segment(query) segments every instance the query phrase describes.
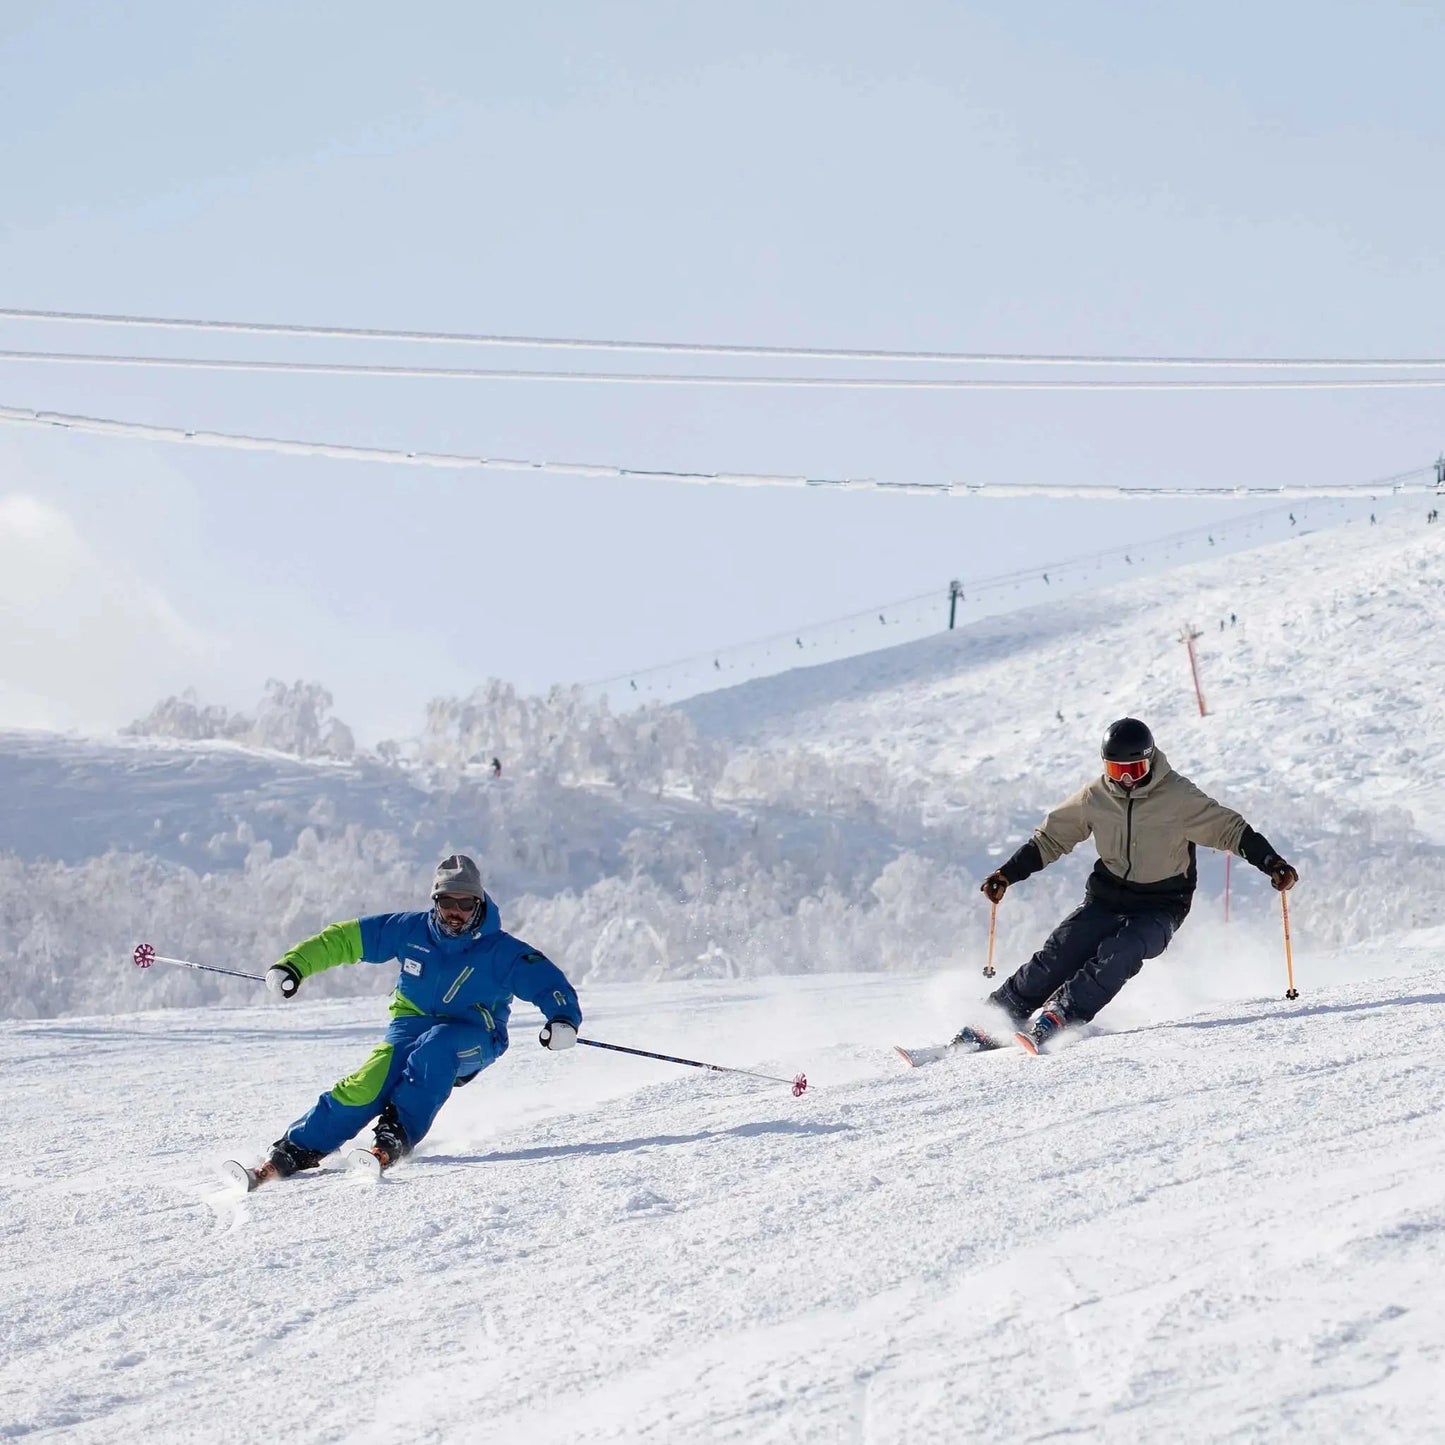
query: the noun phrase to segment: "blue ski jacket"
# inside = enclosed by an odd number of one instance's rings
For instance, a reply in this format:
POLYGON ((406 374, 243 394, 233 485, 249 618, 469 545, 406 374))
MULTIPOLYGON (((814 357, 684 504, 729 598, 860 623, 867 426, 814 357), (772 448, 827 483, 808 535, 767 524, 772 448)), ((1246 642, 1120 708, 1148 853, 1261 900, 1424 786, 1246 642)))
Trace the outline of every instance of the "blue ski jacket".
POLYGON ((582 1016, 576 992, 559 968, 538 951, 502 929, 495 903, 484 895, 482 918, 473 928, 454 938, 441 933, 430 910, 373 915, 332 925, 287 951, 282 960, 304 979, 339 964, 400 962, 400 971, 390 1007, 393 1017, 420 1015, 441 1020, 483 1025, 504 1037, 514 996, 536 1005, 547 1020, 563 1019, 580 1028, 582 1016))

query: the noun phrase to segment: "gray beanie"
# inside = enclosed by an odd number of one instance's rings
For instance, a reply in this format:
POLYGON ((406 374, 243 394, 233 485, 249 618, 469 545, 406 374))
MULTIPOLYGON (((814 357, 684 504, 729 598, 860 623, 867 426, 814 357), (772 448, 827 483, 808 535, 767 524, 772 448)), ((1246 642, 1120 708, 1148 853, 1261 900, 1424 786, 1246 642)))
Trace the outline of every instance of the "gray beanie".
POLYGON ((431 893, 433 899, 442 894, 453 894, 483 898, 485 894, 478 867, 472 859, 464 855, 454 854, 443 860, 436 868, 431 893))

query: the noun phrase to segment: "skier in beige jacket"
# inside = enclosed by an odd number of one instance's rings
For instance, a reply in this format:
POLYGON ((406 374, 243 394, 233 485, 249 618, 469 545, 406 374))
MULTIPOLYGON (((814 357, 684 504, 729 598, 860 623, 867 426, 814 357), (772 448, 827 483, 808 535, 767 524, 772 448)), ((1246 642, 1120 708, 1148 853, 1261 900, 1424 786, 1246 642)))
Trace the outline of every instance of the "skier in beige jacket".
MULTIPOLYGON (((1017 1040, 1034 1052, 1059 1029, 1092 1019, 1141 968, 1144 960, 1161 954, 1188 913, 1196 885, 1196 844, 1232 852, 1267 874, 1276 889, 1287 890, 1298 881, 1297 871, 1238 813, 1214 801, 1168 763, 1144 722, 1128 717, 1110 724, 1102 744, 1103 773, 1049 813, 1030 839, 982 883, 982 891, 996 904, 1010 887, 1057 860, 1091 835, 1100 856, 1087 881, 1085 902, 1058 925, 1037 952, 989 997, 1022 1027, 1017 1040), (1032 1027, 1023 1027, 1042 1008, 1032 1027)), ((979 1031, 965 1028, 954 1042, 984 1047, 994 1042, 979 1031)))

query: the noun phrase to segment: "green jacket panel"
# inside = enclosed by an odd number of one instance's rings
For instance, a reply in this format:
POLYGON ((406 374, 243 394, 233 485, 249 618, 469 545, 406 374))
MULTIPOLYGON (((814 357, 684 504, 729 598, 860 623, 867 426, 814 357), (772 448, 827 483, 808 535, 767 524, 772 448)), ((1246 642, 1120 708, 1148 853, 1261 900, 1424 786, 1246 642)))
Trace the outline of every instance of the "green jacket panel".
POLYGON ((303 980, 338 965, 355 963, 362 960, 363 948, 359 920, 331 924, 318 934, 295 945, 283 955, 282 962, 291 965, 303 980))

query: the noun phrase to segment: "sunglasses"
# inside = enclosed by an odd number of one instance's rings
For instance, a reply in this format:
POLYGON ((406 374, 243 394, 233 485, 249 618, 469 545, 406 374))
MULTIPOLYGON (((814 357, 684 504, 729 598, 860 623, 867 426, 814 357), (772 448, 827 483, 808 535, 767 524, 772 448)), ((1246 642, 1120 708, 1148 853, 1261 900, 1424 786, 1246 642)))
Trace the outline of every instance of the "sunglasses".
POLYGON ((435 897, 434 902, 439 910, 449 912, 469 912, 474 909, 479 900, 472 896, 443 894, 435 897))
POLYGON ((1148 773, 1150 766, 1149 759, 1120 762, 1105 760, 1104 769, 1106 776, 1113 781, 1122 782, 1127 779, 1134 782, 1141 781, 1148 773))

